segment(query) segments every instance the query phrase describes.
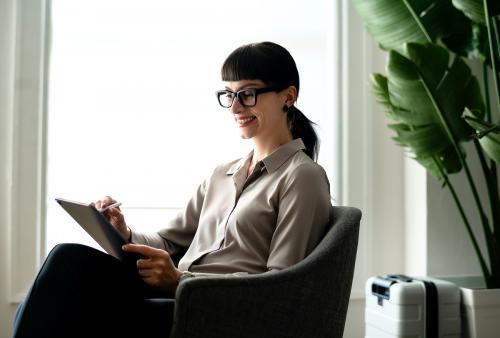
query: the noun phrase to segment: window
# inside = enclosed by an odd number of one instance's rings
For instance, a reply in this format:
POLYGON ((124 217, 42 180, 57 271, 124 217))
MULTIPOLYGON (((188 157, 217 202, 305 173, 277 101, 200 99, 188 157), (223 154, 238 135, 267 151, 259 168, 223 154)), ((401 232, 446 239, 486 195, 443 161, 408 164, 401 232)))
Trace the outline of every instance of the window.
MULTIPOLYGON (((227 55, 238 46, 251 42, 269 40, 285 46, 295 58, 301 77, 301 89, 297 105, 311 120, 317 123, 321 146, 319 162, 326 170, 332 183, 336 178, 336 137, 334 109, 337 105, 334 85, 337 75, 333 66, 336 46, 333 35, 334 10, 330 0, 317 1, 315 7, 301 0, 237 2, 224 0, 207 1, 121 0, 96 1, 54 0, 52 4, 52 41, 49 72, 46 253, 58 242, 80 242, 95 246, 89 236, 84 233, 54 201, 55 196, 84 201, 92 201, 109 194, 121 201, 129 226, 140 231, 151 231, 159 228, 185 204, 200 182, 209 174, 216 164, 244 156, 252 147, 251 141, 240 140, 230 114, 217 104, 214 92, 222 87, 220 80, 220 66, 227 55)), ((338 197, 334 189, 331 196, 338 197)))

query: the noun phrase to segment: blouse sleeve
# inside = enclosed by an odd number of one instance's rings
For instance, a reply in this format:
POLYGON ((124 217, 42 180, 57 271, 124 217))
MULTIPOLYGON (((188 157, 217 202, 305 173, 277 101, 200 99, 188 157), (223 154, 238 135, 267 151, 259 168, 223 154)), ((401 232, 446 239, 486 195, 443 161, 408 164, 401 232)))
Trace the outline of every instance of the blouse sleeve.
POLYGON ((174 255, 181 249, 187 248, 190 244, 196 232, 200 215, 204 200, 206 188, 206 180, 198 188, 196 192, 190 200, 185 208, 179 212, 177 216, 168 223, 166 227, 155 233, 143 233, 132 231, 132 235, 131 239, 133 243, 143 244, 162 249, 167 251, 170 255, 174 255))
POLYGON ((309 254, 319 242, 323 234, 329 218, 330 196, 328 179, 322 167, 314 163, 305 163, 296 168, 283 186, 280 194, 279 207, 276 228, 270 246, 270 252, 267 264, 269 270, 286 268, 299 262, 309 254))

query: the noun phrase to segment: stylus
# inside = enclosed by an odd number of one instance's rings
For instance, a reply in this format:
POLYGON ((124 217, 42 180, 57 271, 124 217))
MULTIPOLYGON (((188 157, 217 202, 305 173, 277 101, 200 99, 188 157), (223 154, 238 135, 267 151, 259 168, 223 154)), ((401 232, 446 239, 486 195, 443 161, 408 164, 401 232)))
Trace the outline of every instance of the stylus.
POLYGON ((102 213, 103 212, 111 208, 117 207, 121 206, 122 203, 121 202, 117 202, 115 203, 114 203, 105 207, 106 208, 97 209, 98 211, 102 213))

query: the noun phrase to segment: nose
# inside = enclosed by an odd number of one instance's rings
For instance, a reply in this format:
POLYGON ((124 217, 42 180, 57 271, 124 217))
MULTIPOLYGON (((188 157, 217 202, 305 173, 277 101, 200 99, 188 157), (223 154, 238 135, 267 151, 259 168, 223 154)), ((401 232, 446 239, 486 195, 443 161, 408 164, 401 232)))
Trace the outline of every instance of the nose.
POLYGON ((233 114, 237 114, 242 112, 245 107, 244 108, 237 97, 235 97, 233 101, 232 106, 229 108, 231 113, 233 114))

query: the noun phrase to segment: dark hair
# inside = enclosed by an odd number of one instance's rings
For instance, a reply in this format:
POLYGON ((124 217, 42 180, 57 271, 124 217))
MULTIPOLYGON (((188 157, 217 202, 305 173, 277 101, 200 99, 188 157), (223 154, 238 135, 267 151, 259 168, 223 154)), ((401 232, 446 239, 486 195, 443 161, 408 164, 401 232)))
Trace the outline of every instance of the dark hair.
MULTIPOLYGON (((285 89, 291 86, 296 86, 298 96, 300 83, 298 71, 294 60, 290 53, 284 48, 276 43, 268 42, 261 42, 241 46, 235 50, 228 56, 223 65, 221 71, 222 81, 228 81, 251 80, 262 80, 266 85, 276 87, 278 91, 285 89)), ((313 123, 298 109, 293 104, 287 112, 288 123, 293 139, 302 138, 306 148, 305 152, 311 159, 316 160, 319 150, 319 141, 316 133, 313 127, 313 123)))

